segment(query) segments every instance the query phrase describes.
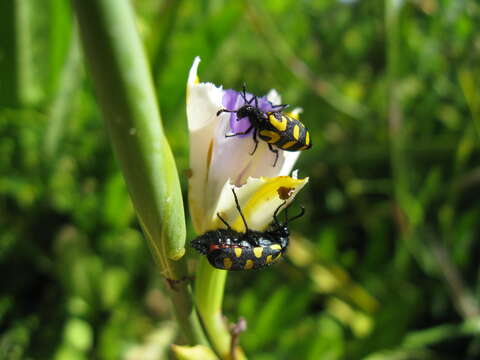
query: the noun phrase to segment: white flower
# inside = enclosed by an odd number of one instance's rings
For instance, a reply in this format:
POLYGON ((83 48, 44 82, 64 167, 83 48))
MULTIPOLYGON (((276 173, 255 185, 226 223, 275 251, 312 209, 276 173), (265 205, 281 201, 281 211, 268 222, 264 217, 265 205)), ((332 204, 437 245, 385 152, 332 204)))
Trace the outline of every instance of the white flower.
MULTIPOLYGON (((306 183, 309 178, 299 179, 289 176, 300 152, 286 152, 279 149, 279 157, 276 166, 272 166, 276 157, 268 148, 266 142, 260 141, 254 154, 250 155, 255 145, 251 134, 225 138, 228 133, 237 133, 249 127, 248 117, 237 121, 236 113, 223 113, 217 116, 217 112, 222 109, 235 110, 245 103, 242 96, 234 90, 225 90, 210 83, 201 83, 197 75, 200 58, 196 57, 189 73, 187 88, 187 113, 190 143, 189 203, 194 226, 198 234, 224 226, 215 214, 219 213, 238 231, 244 231, 243 224, 235 207, 235 203, 230 189, 234 186, 249 227, 254 230, 264 230, 272 220, 273 213, 278 206, 288 198, 287 202, 291 201, 295 195, 306 183)), ((272 89, 266 97, 259 97, 259 107, 264 111, 270 111, 272 104, 281 104, 280 95, 272 89)), ((253 95, 247 94, 248 100, 253 95)), ((298 114, 299 110, 293 110, 298 114)))

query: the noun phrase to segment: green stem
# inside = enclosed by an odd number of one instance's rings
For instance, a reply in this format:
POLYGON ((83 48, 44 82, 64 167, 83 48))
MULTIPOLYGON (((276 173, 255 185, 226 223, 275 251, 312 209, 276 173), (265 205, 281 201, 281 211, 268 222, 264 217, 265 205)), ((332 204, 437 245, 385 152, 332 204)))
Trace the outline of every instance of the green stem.
POLYGON ((408 180, 406 176, 408 172, 406 168, 406 160, 404 156, 405 140, 403 116, 400 104, 400 99, 399 88, 396 83, 400 80, 400 50, 399 46, 400 38, 398 23, 399 11, 401 0, 387 0, 386 5, 387 67, 388 105, 388 118, 391 148, 391 154, 392 168, 395 187, 395 197, 399 200, 403 199, 408 192, 408 180))
MULTIPOLYGON (((57 88, 63 84, 57 84, 62 81, 63 72, 60 70, 65 68, 65 55, 71 56, 72 47, 79 47, 79 42, 76 38, 78 37, 77 30, 72 24, 72 20, 71 7, 68 1, 61 0, 49 0, 49 7, 50 14, 49 19, 49 47, 50 51, 49 55, 50 75, 48 79, 49 83, 49 93, 57 94, 62 91, 57 88), (73 46, 71 39, 74 39, 73 46)), ((79 52, 78 49, 74 51, 79 52)))
POLYGON ((227 271, 218 270, 213 268, 203 256, 199 262, 196 276, 195 291, 195 301, 199 312, 206 330, 210 337, 213 346, 222 357, 229 353, 230 341, 230 335, 226 327, 226 323, 222 316, 222 308, 223 296, 227 273, 227 271))
POLYGON ((0 12, 3 16, 0 25, 0 53, 5 54, 4 56, 0 56, 0 67, 2 70, 2 80, 0 83, 0 106, 5 107, 11 107, 19 104, 19 91, 20 85, 17 80, 19 69, 19 53, 17 47, 17 40, 19 35, 15 28, 19 17, 16 16, 18 4, 12 1, 2 1, 0 4, 0 12))
POLYGON ((195 286, 195 301, 200 315, 211 342, 215 349, 222 359, 232 359, 241 360, 246 358, 240 348, 236 348, 234 356, 231 352, 231 336, 228 328, 228 324, 222 313, 222 304, 225 285, 228 272, 223 270, 218 270, 212 267, 208 262, 205 257, 201 257, 198 264, 195 286))
POLYGON ((157 20, 154 24, 155 29, 156 28, 153 48, 154 50, 152 58, 152 67, 154 83, 158 86, 162 72, 165 70, 165 65, 168 61, 172 36, 174 32, 176 24, 178 23, 177 19, 182 0, 170 0, 165 3, 165 8, 164 10, 166 19, 162 22, 157 20))
POLYGON ((47 162, 50 164, 55 157, 60 143, 64 133, 67 122, 67 118, 71 111, 75 96, 75 93, 78 88, 82 74, 81 63, 81 55, 77 30, 73 32, 69 51, 66 62, 62 71, 58 92, 53 102, 45 134, 44 151, 47 162))
POLYGON ((414 230, 414 224, 410 221, 412 210, 415 200, 411 195, 410 190, 410 180, 408 175, 410 171, 405 151, 407 138, 405 132, 404 120, 401 105, 400 90, 398 83, 401 78, 401 67, 399 16, 402 4, 402 0, 386 0, 385 5, 386 39, 387 74, 388 104, 388 118, 390 149, 390 158, 392 171, 393 193, 396 208, 398 229, 403 242, 399 244, 396 261, 405 269, 409 266, 409 254, 415 255, 418 252, 414 251, 415 243, 413 234, 414 230))
POLYGON ((0 105, 5 106, 12 106, 33 105, 40 97, 40 91, 35 81, 32 67, 34 63, 32 48, 32 35, 31 24, 34 19, 32 7, 32 2, 26 1, 0 1, 0 14, 3 15, 0 24, 0 68, 2 69, 0 85, 0 105))
POLYGON ((190 344, 207 344, 193 305, 187 274, 185 258, 183 257, 186 232, 183 205, 178 176, 173 156, 162 127, 159 110, 143 47, 136 29, 133 11, 128 0, 73 0, 85 54, 117 159, 122 170, 129 193, 151 250, 161 273, 170 285, 167 289, 184 336, 190 344))
POLYGON ((39 72, 35 70, 38 59, 36 61, 34 52, 35 42, 35 37, 33 24, 37 21, 36 16, 37 7, 33 2, 25 1, 15 1, 16 11, 16 19, 17 23, 16 30, 17 38, 16 49, 18 53, 18 66, 17 70, 18 92, 20 103, 26 105, 34 105, 39 103, 42 99, 44 91, 41 86, 38 76, 39 72))

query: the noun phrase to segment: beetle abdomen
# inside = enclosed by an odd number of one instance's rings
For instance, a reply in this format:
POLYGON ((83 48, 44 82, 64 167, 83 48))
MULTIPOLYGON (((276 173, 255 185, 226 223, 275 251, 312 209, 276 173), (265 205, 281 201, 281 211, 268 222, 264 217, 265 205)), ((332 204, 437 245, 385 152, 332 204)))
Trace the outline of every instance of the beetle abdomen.
POLYGON ((244 270, 259 269, 270 265, 278 261, 283 253, 283 250, 280 244, 272 244, 253 247, 246 247, 219 245, 211 245, 207 255, 208 260, 212 266, 219 269, 230 270, 244 270))
POLYGON ((285 114, 278 112, 267 113, 268 117, 267 125, 265 128, 259 129, 259 137, 263 140, 285 151, 296 151, 309 149, 311 145, 310 135, 307 128, 298 120, 290 117, 285 114))

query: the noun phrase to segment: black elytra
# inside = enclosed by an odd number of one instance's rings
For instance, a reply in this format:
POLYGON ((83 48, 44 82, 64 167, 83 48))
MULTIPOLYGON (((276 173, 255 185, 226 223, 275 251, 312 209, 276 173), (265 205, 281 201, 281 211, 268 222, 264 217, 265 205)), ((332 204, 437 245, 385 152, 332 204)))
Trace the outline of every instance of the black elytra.
POLYGON ((249 155, 253 155, 257 149, 259 143, 257 136, 268 144, 269 149, 275 154, 275 160, 273 166, 276 166, 279 154, 277 149, 273 149, 273 145, 285 151, 297 151, 309 149, 311 146, 310 134, 306 127, 300 121, 289 116, 282 112, 288 105, 284 104, 276 105, 272 105, 273 111, 264 112, 259 108, 257 96, 253 96, 249 101, 246 97, 246 86, 244 85, 241 95, 246 104, 235 110, 222 109, 217 112, 217 116, 224 112, 232 113, 236 113, 238 121, 243 118, 248 117, 250 124, 249 128, 245 131, 231 134, 226 134, 225 137, 230 137, 248 134, 253 130, 254 149, 249 155))
POLYGON ((281 224, 278 220, 277 215, 281 207, 285 205, 286 201, 281 204, 275 211, 273 217, 273 221, 268 230, 263 232, 259 231, 250 230, 241 209, 234 189, 232 187, 232 191, 235 199, 236 207, 243 221, 246 230, 244 233, 233 230, 229 224, 217 213, 218 218, 227 226, 227 229, 220 229, 209 231, 191 241, 192 247, 207 257, 210 264, 217 269, 228 270, 252 270, 264 268, 278 261, 284 254, 289 242, 289 237, 288 222, 292 221, 304 215, 305 211, 303 207, 300 214, 288 220, 287 207, 285 214, 285 222, 281 224))

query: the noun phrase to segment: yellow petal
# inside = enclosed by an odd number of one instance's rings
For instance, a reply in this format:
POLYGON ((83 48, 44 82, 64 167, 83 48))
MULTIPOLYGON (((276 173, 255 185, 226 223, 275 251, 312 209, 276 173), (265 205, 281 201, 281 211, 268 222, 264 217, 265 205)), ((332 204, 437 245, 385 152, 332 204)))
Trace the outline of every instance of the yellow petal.
MULTIPOLYGON (((287 205, 291 202, 300 189, 308 182, 308 178, 302 179, 298 179, 288 176, 279 176, 272 178, 249 178, 244 186, 234 188, 236 193, 243 213, 250 229, 261 231, 265 230, 273 220, 273 215, 276 209, 287 200, 287 205)), ((233 229, 240 232, 244 232, 245 228, 242 220, 236 208, 232 191, 232 185, 228 182, 224 187, 215 214, 219 212, 224 219, 230 224, 233 229)), ((224 227, 215 215, 212 219, 211 229, 220 227, 224 227)))

